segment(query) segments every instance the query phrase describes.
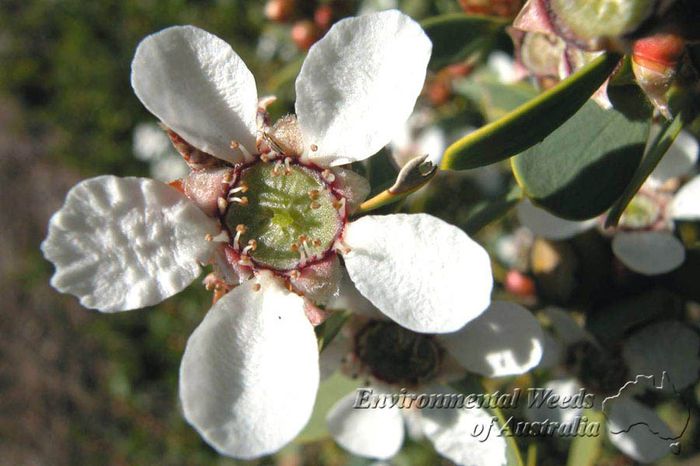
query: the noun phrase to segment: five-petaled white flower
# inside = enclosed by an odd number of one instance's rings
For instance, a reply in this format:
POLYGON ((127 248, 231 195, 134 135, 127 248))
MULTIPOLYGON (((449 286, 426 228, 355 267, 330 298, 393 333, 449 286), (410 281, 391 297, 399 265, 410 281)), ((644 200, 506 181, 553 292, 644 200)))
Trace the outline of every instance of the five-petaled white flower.
POLYGON ((296 82, 296 117, 287 116, 271 127, 258 101, 254 78, 237 54, 222 40, 194 26, 172 27, 143 39, 132 62, 132 85, 141 102, 169 128, 169 136, 193 169, 177 188, 147 179, 104 176, 86 180, 70 190, 63 208, 52 218, 42 252, 57 268, 51 284, 59 290, 76 295, 85 306, 110 313, 153 305, 183 289, 200 274, 200 264, 212 264, 215 270, 208 283, 220 290, 220 297, 187 342, 180 372, 180 395, 186 419, 221 453, 248 459, 275 451, 291 440, 307 422, 312 410, 319 379, 318 350, 309 311, 335 294, 342 272, 337 254, 342 254, 346 271, 361 293, 393 320, 413 330, 432 333, 453 332, 480 315, 489 306, 492 279, 488 254, 459 229, 426 214, 367 216, 349 223, 348 215, 368 192, 366 180, 336 166, 366 159, 384 146, 409 116, 424 81, 432 44, 417 23, 396 10, 339 21, 309 52, 296 82))
POLYGON ((348 376, 366 378, 368 387, 376 396, 358 405, 358 392, 350 393, 335 404, 327 415, 329 431, 341 446, 356 455, 381 459, 391 458, 401 449, 406 430, 414 437, 427 436, 439 453, 458 464, 474 466, 506 466, 506 441, 501 435, 487 435, 493 422, 492 414, 479 405, 460 407, 453 402, 457 394, 445 384, 463 379, 465 370, 488 377, 501 377, 525 373, 537 365, 542 355, 544 335, 540 324, 528 310, 517 304, 503 301, 495 301, 481 316, 454 333, 434 335, 412 332, 384 319, 378 311, 351 291, 341 300, 351 305, 356 315, 321 355, 324 376, 339 368, 348 376), (445 401, 435 406, 423 405, 405 394, 441 394, 445 401), (384 403, 385 397, 395 402, 384 403))

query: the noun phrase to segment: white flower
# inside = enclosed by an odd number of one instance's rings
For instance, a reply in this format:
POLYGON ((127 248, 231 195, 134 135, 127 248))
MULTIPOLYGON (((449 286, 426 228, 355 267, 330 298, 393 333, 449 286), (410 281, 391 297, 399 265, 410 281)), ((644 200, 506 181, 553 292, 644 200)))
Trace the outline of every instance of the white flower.
MULTIPOLYGON (((550 397, 558 396, 562 399, 569 399, 583 390, 594 397, 594 409, 602 409, 607 419, 608 439, 621 451, 637 461, 648 463, 655 462, 669 453, 669 444, 674 437, 667 425, 653 410, 636 400, 634 396, 648 389, 657 390, 663 382, 662 394, 676 394, 696 381, 700 370, 700 339, 695 332, 680 322, 670 321, 652 324, 638 331, 625 340, 619 361, 606 354, 594 337, 579 326, 564 310, 549 308, 544 311, 550 321, 554 338, 546 334, 546 344, 541 366, 554 369, 555 379, 548 382, 543 388, 552 390, 550 397), (581 361, 585 366, 576 371, 576 362, 581 361)), ((583 415, 583 409, 575 403, 570 407, 541 405, 529 407, 524 414, 533 421, 549 420, 564 423, 572 423, 583 415)))
MULTIPOLYGON (((465 370, 489 377, 498 377, 525 373, 537 365, 542 355, 544 334, 538 322, 529 311, 512 302, 494 302, 482 315, 457 332, 449 334, 430 335, 413 333, 387 321, 357 317, 346 327, 351 335, 339 335, 321 355, 322 365, 327 371, 340 366, 348 375, 367 377, 374 394, 398 395, 406 392, 417 394, 454 394, 444 383, 462 378, 465 370)), ((462 408, 410 407, 410 402, 361 408, 354 406, 358 393, 351 393, 336 403, 327 415, 329 430, 338 443, 353 454, 380 459, 389 459, 401 449, 406 429, 413 436, 426 436, 440 454, 459 464, 474 466, 506 465, 506 443, 502 435, 474 436, 475 428, 480 424, 487 433, 493 417, 485 409, 477 407, 462 408)), ((367 315, 367 306, 360 306, 367 315)))
MULTIPOLYGON (((627 267, 635 272, 647 275, 654 275, 668 272, 680 266, 685 261, 685 249, 681 241, 673 235, 674 220, 700 220, 700 176, 695 176, 671 197, 662 188, 663 184, 668 181, 687 174, 693 167, 698 155, 698 141, 687 132, 681 132, 676 140, 639 192, 632 201, 621 219, 620 227, 615 230, 612 245, 613 254, 627 267)), ((567 239, 598 225, 599 219, 591 219, 583 221, 573 221, 560 218, 534 205, 527 200, 517 205, 517 215, 521 223, 538 235, 548 239, 557 240, 567 239)))
POLYGON ((222 40, 193 26, 171 27, 142 40, 132 62, 132 86, 143 104, 170 129, 169 136, 191 165, 198 166, 176 189, 148 179, 104 176, 83 181, 69 192, 64 207, 52 217, 42 252, 57 267, 51 283, 58 290, 76 295, 83 305, 108 313, 153 305, 182 290, 200 274, 200 264, 212 263, 215 273, 206 280, 221 296, 189 339, 180 369, 180 396, 186 418, 215 449, 224 454, 248 459, 278 450, 299 432, 311 415, 319 378, 317 345, 311 322, 318 314, 313 302, 324 302, 335 292, 340 275, 340 251, 349 275, 361 292, 395 322, 421 332, 453 332, 477 317, 489 306, 492 281, 488 254, 459 229, 429 215, 366 216, 350 223, 347 215, 368 193, 367 183, 356 174, 335 166, 365 159, 378 151, 407 119, 422 86, 432 45, 417 23, 395 10, 338 21, 323 39, 311 48, 296 82, 296 117, 286 117, 270 127, 263 107, 259 108, 254 78, 238 55, 222 40))

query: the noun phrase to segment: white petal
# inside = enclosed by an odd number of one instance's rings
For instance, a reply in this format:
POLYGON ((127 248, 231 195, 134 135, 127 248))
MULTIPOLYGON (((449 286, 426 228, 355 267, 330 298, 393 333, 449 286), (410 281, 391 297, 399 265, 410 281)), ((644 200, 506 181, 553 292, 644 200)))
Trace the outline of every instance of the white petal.
POLYGON ((347 274, 343 274, 340 284, 339 294, 331 299, 326 307, 329 309, 342 310, 347 310, 360 315, 374 319, 386 320, 386 316, 379 311, 372 303, 359 292, 354 284, 347 274))
POLYGON ((129 310, 156 304, 186 287, 201 273, 199 263, 207 261, 214 249, 214 243, 204 240, 207 234, 216 234, 219 229, 215 221, 209 218, 180 192, 160 182, 143 178, 120 178, 112 176, 102 176, 83 181, 71 189, 62 208, 51 218, 48 235, 41 247, 45 257, 55 265, 56 271, 50 282, 57 290, 77 296, 83 306, 106 312, 129 310))
POLYGON ((261 277, 259 283, 262 289, 255 291, 256 279, 252 279, 231 291, 215 304, 188 340, 180 369, 180 395, 185 417, 198 431, 203 438, 220 453, 247 459, 275 452, 295 437, 307 422, 311 414, 319 382, 318 351, 314 332, 304 313, 302 297, 288 291, 271 278, 261 277))
POLYGON ((334 439, 345 449, 354 455, 380 459, 388 459, 395 455, 401 447, 404 437, 404 430, 403 421, 400 411, 397 407, 353 408, 357 397, 357 392, 353 392, 342 399, 332 408, 327 417, 329 430, 334 439))
POLYGON ((493 283, 489 257, 485 250, 461 230, 439 219, 426 214, 397 214, 381 216, 366 216, 346 226, 343 239, 351 250, 344 258, 349 275, 359 291, 381 311, 399 324, 413 331, 432 333, 454 332, 478 316, 488 307, 493 283))
POLYGON ((457 464, 473 466, 498 466, 507 464, 507 449, 505 438, 497 434, 498 430, 487 435, 493 422, 492 416, 485 410, 479 408, 459 409, 427 408, 421 410, 424 433, 432 442, 437 452, 457 464), (475 436, 479 431, 484 433, 480 436, 475 436))
POLYGON ((591 219, 583 221, 573 221, 564 219, 556 216, 543 209, 536 206, 530 201, 526 199, 519 203, 516 207, 516 212, 520 223, 532 231, 535 235, 552 240, 561 240, 570 238, 593 227, 596 221, 595 219, 591 219))
POLYGON ((663 373, 667 372, 667 379, 664 387, 666 392, 672 393, 674 388, 679 391, 695 382, 698 378, 700 370, 700 339, 696 332, 679 322, 671 321, 666 321, 650 325, 630 336, 625 343, 623 349, 623 357, 628 366, 631 379, 638 375, 654 375, 656 387, 661 385, 663 373))
POLYGON ((528 399, 524 407, 524 415, 529 421, 540 422, 548 421, 569 425, 576 423, 577 418, 581 417, 583 411, 582 406, 584 402, 583 397, 585 393, 575 378, 569 378, 548 381, 543 387, 531 389, 528 393, 528 399))
POLYGON ((671 213, 674 219, 695 221, 700 219, 700 176, 696 176, 682 187, 675 195, 670 207, 671 213))
POLYGON ((255 153, 257 94, 254 78, 244 63, 225 41, 207 32, 192 26, 174 26, 146 37, 138 46, 132 64, 131 82, 135 92, 145 107, 188 142, 196 148, 229 162, 241 161, 243 157, 241 151, 230 149, 232 139, 244 145, 251 153, 255 153))
POLYGON ((673 435, 669 428, 658 416, 653 410, 630 398, 618 398, 609 405, 605 412, 607 416, 608 437, 613 444, 624 453, 637 461, 648 463, 655 462, 670 453, 670 444, 674 442, 673 435))
POLYGON ((340 165, 367 158, 381 149, 409 117, 423 85, 432 45, 420 26, 409 17, 395 10, 391 10, 359 17, 343 19, 335 24, 325 36, 310 49, 296 82, 296 114, 308 148, 314 143, 319 150, 307 153, 310 160, 323 165, 340 165))
POLYGON ((666 273, 679 267, 685 261, 685 249, 682 243, 669 232, 645 231, 641 232, 619 232, 615 234, 612 243, 612 249, 614 254, 626 267, 635 272, 646 275, 654 275, 666 273))
MULTIPOLYGON (((649 179, 652 183, 661 184, 670 179, 682 176, 688 173, 694 166, 698 158, 698 143, 694 136, 686 131, 681 131, 676 139, 657 166, 650 175, 649 179)), ((654 125, 650 134, 650 139, 655 137, 659 130, 658 126, 654 125)))
POLYGON ((501 301, 492 303, 484 313, 457 332, 440 336, 441 341, 452 356, 469 371, 490 377, 497 377, 524 373, 537 365, 542 357, 544 341, 543 330, 535 317, 526 309, 516 303, 501 301))

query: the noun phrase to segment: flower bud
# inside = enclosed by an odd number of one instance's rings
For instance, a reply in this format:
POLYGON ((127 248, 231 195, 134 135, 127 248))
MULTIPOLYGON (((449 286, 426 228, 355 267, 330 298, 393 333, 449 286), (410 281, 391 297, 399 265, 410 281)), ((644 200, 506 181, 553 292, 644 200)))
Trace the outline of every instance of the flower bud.
POLYGON ((268 0, 264 8, 265 15, 269 20, 282 23, 288 21, 294 12, 295 6, 295 0, 268 0))
POLYGON ((679 35, 663 33, 637 40, 633 45, 632 66, 634 74, 639 85, 655 106, 665 117, 670 118, 668 107, 667 93, 675 78, 679 61, 685 49, 685 41, 679 35))
POLYGON ((291 38, 298 48, 302 50, 308 50, 321 36, 320 32, 315 24, 309 20, 301 20, 294 24, 291 30, 291 38))

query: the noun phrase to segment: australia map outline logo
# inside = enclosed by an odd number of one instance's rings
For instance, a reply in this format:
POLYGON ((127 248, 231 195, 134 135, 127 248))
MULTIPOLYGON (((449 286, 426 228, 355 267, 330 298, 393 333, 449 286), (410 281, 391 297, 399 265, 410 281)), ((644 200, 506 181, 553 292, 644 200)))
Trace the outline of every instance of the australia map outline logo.
POLYGON ((683 405, 686 410, 686 417, 683 429, 678 435, 667 435, 659 430, 657 430, 646 421, 627 422, 621 429, 614 429, 610 414, 612 405, 617 401, 632 396, 624 394, 628 391, 632 391, 638 386, 667 393, 670 391, 677 399, 681 399, 680 394, 671 380, 670 376, 667 371, 663 371, 660 382, 657 384, 656 379, 656 375, 637 375, 634 380, 628 381, 620 388, 616 394, 605 398, 602 403, 602 411, 608 421, 608 430, 611 435, 617 435, 630 432, 636 428, 646 428, 648 432, 660 439, 669 442, 669 448, 673 454, 680 454, 680 440, 688 428, 690 423, 690 409, 684 402, 683 405))

